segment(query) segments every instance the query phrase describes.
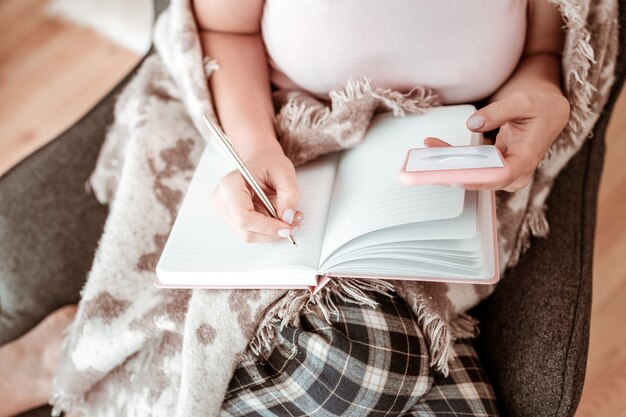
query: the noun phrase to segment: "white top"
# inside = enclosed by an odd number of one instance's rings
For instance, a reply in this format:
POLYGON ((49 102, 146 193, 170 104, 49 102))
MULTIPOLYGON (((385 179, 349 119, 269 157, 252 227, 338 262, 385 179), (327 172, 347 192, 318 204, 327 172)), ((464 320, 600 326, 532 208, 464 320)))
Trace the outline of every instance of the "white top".
POLYGON ((332 89, 344 87, 349 78, 357 79, 367 75, 374 85, 406 91, 417 85, 429 86, 435 90, 446 104, 472 102, 489 96, 510 76, 519 61, 525 40, 527 0, 391 0, 266 0, 262 20, 262 32, 269 59, 272 82, 279 87, 300 88, 323 97, 332 89))

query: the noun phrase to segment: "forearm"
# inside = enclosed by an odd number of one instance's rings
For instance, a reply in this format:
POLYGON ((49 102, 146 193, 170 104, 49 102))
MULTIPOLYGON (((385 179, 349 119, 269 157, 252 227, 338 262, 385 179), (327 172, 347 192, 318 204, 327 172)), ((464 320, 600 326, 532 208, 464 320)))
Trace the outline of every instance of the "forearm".
POLYGON ((508 81, 503 84, 490 99, 491 103, 503 99, 515 93, 529 93, 536 92, 562 95, 561 84, 561 54, 564 42, 564 33, 562 28, 564 24, 559 8, 547 0, 529 0, 528 4, 529 10, 529 18, 527 24, 527 34, 522 57, 515 71, 508 81))
POLYGON ((205 56, 217 59, 220 69, 211 74, 210 82, 215 109, 223 128, 241 155, 244 159, 269 148, 278 147, 273 124, 274 115, 268 71, 267 61, 262 40, 259 34, 238 34, 208 31, 201 31, 200 36, 205 56))
POLYGON ((561 82, 561 71, 560 56, 552 53, 536 53, 522 58, 515 71, 511 77, 490 97, 489 101, 492 102, 503 99, 515 93, 520 92, 528 93, 534 91, 538 91, 544 93, 553 93, 562 95, 561 82))

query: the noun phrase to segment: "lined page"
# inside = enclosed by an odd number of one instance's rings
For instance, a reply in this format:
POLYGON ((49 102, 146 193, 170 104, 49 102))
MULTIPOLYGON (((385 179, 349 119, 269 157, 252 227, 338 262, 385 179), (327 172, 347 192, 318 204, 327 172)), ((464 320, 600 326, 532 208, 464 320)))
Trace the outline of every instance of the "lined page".
POLYGON ((424 114, 395 117, 390 113, 380 114, 374 118, 363 143, 342 154, 336 176, 321 257, 323 263, 337 248, 355 238, 375 230, 411 223, 444 219, 458 216, 463 211, 464 189, 441 186, 406 186, 399 182, 398 174, 409 148, 423 147, 423 139, 429 136, 435 136, 457 146, 470 145, 473 133, 466 128, 465 121, 476 109, 470 105, 436 107, 424 114))
POLYGON ((339 263, 364 257, 369 255, 371 250, 392 247, 397 248, 405 244, 414 251, 421 252, 433 252, 429 249, 445 249, 453 252, 464 249, 476 251, 478 248, 471 249, 465 244, 471 241, 473 237, 478 235, 478 191, 466 191, 462 213, 458 216, 453 218, 423 222, 417 222, 376 230, 353 239, 336 249, 320 266, 320 271, 327 272, 339 263))
MULTIPOLYGON (((240 240, 213 207, 210 200, 212 192, 222 177, 232 169, 232 165, 214 150, 207 146, 199 163, 182 206, 159 263, 160 279, 165 284, 185 284, 185 277, 206 273, 206 285, 225 285, 222 273, 229 272, 229 284, 236 285, 232 272, 255 271, 266 269, 282 269, 283 274, 288 266, 306 267, 315 271, 317 267, 334 177, 337 165, 337 155, 330 155, 297 168, 297 179, 301 192, 299 208, 306 216, 294 237, 298 245, 294 247, 286 238, 274 243, 249 244, 240 240), (164 280, 161 275, 169 277, 164 280)), ((263 285, 273 285, 267 277, 263 285)))
POLYGON ((419 242, 406 242, 406 244, 381 245, 356 253, 351 256, 347 255, 328 271, 333 276, 351 276, 358 275, 374 277, 379 276, 385 276, 403 277, 407 279, 415 279, 419 277, 425 279, 453 279, 460 282, 484 282, 497 279, 499 272, 497 268, 497 257, 496 234, 494 218, 495 214, 494 196, 492 191, 486 190, 477 191, 478 199, 478 234, 469 240, 430 241, 433 247, 439 242, 445 242, 445 248, 458 248, 464 246, 473 252, 465 254, 471 256, 459 256, 456 251, 446 254, 446 251, 426 255, 419 242))

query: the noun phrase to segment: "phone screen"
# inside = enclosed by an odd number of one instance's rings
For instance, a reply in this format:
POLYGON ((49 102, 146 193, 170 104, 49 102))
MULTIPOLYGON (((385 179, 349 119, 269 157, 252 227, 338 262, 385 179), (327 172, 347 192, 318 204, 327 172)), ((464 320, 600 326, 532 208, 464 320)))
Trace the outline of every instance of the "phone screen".
POLYGON ((479 146, 445 147, 439 147, 410 149, 405 169, 406 172, 417 172, 447 170, 457 170, 483 168, 495 168, 504 167, 504 164, 495 146, 493 145, 483 145, 479 146))

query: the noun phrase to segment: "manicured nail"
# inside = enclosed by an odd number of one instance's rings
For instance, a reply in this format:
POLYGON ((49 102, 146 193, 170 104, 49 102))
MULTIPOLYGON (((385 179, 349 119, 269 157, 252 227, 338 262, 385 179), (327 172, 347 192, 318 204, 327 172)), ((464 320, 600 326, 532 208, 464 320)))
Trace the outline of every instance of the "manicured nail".
POLYGON ((282 214, 281 220, 282 219, 285 223, 290 224, 292 224, 294 220, 294 214, 295 214, 294 210, 290 209, 285 209, 282 214))
POLYGON ((478 114, 475 114, 469 118, 466 123, 469 128, 472 129, 478 129, 480 128, 485 124, 485 120, 482 116, 478 114))
POLYGON ((302 221, 303 217, 303 213, 299 212, 295 217, 295 219, 294 220, 299 223, 300 222, 302 221))
POLYGON ((290 229, 286 228, 281 228, 283 229, 279 229, 277 233, 278 235, 279 236, 285 238, 289 237, 291 232, 290 233, 290 229))

